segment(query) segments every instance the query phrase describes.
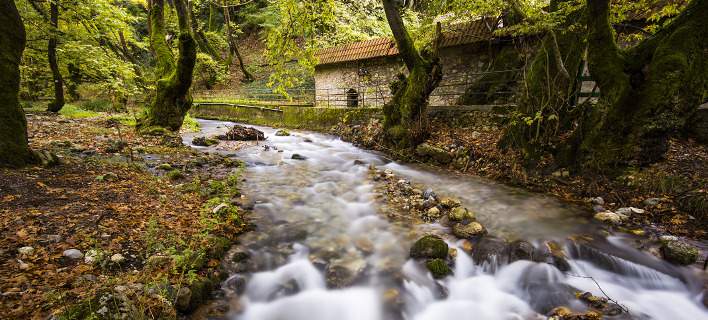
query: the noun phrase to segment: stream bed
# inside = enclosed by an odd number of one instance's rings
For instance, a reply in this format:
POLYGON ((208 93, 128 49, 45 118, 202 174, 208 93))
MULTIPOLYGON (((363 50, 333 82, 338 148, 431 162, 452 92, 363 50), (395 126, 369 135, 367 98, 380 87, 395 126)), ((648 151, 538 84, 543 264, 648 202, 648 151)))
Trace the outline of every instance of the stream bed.
MULTIPOLYGON (((608 319, 708 319, 708 310, 704 307, 702 294, 705 272, 694 268, 677 267, 636 249, 631 244, 635 239, 629 235, 602 235, 600 226, 588 219, 591 215, 586 209, 563 203, 553 198, 502 185, 480 178, 461 176, 423 166, 412 166, 390 161, 380 154, 358 148, 333 136, 303 131, 291 131, 291 136, 275 136, 276 129, 254 126, 265 133, 267 140, 256 146, 234 152, 213 147, 194 147, 204 151, 232 154, 247 164, 242 185, 243 192, 253 203, 252 221, 255 230, 242 235, 223 261, 230 277, 223 282, 219 300, 226 306, 224 318, 242 320, 336 320, 546 319, 545 314, 554 307, 565 306, 581 311, 587 308, 570 292, 579 291, 610 297, 628 311, 608 319), (439 233, 453 249, 463 246, 442 225, 423 223, 413 225, 390 220, 379 213, 383 204, 369 172, 370 164, 430 188, 440 195, 458 198, 464 206, 476 212, 478 219, 492 234, 512 240, 523 239, 537 246, 544 240, 558 240, 568 253, 569 270, 563 273, 551 264, 527 261, 509 263, 477 263, 463 250, 457 250, 452 275, 438 280, 432 278, 425 267, 409 258, 409 249, 413 242, 426 233, 439 233), (590 234, 596 239, 588 245, 578 245, 564 240, 579 234, 590 234)), ((202 128, 198 135, 212 135, 225 132, 231 122, 199 120, 202 128)), ((185 134, 184 141, 189 145, 194 134, 185 134)))

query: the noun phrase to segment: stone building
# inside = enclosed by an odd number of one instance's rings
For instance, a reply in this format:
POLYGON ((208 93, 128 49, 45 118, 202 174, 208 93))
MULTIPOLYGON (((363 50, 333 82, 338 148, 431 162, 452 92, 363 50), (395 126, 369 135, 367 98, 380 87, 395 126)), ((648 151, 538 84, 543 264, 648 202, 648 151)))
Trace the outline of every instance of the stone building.
MULTIPOLYGON (((317 106, 350 107, 362 106, 373 107, 381 107, 391 96, 389 85, 399 74, 408 72, 399 58, 395 40, 388 38, 379 38, 371 40, 332 47, 320 50, 316 54, 319 61, 315 68, 315 100, 317 106)), ((512 45, 512 39, 499 37, 495 37, 493 31, 499 27, 496 19, 484 19, 461 25, 443 27, 440 49, 440 56, 443 67, 443 78, 439 86, 432 94, 430 100, 430 106, 445 106, 456 105, 459 97, 471 83, 477 80, 489 67, 490 58, 504 46, 512 45)), ((503 72, 518 72, 517 69, 503 72)), ((510 94, 505 91, 498 94, 510 94)))

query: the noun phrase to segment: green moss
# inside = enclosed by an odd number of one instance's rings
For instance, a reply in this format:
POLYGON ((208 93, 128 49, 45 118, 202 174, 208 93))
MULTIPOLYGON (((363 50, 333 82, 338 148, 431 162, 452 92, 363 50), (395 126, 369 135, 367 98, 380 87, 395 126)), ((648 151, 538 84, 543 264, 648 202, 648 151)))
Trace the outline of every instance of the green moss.
POLYGON ((413 245, 410 250, 410 256, 413 258, 426 258, 436 259, 434 258, 444 259, 448 256, 448 245, 440 237, 432 235, 427 235, 417 240, 413 245))
POLYGON ((20 83, 19 65, 25 43, 25 34, 23 25, 18 12, 13 1, 0 3, 0 23, 3 27, 0 31, 0 78, 0 127, 0 166, 19 167, 35 160, 28 146, 27 133, 27 124, 24 112, 20 106, 18 98, 20 83))
POLYGON ((171 180, 176 180, 180 179, 184 177, 184 174, 178 169, 172 169, 165 175, 171 180))
POLYGON ((100 113, 93 111, 83 109, 73 104, 66 104, 59 112, 59 114, 67 118, 77 119, 86 118, 91 118, 95 117, 100 116, 100 113))
POLYGON ((427 269, 429 270, 435 279, 443 278, 448 275, 452 273, 452 271, 445 261, 445 260, 437 258, 439 259, 432 259, 427 261, 426 264, 427 269))

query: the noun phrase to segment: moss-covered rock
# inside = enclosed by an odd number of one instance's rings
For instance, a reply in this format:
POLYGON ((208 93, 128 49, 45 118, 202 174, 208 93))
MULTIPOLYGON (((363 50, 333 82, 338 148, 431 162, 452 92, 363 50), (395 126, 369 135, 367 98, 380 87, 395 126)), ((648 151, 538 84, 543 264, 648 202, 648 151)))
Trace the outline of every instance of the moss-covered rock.
POLYGON ((288 130, 284 129, 280 129, 275 132, 275 136, 290 136, 290 132, 288 130))
POLYGON ((428 143, 422 143, 416 147, 415 151, 417 155, 424 158, 428 158, 433 161, 442 164, 449 164, 452 160, 452 155, 448 152, 441 148, 432 145, 428 143))
POLYGON ((452 273, 452 271, 445 261, 445 260, 437 258, 438 259, 431 259, 426 262, 426 267, 431 273, 434 278, 439 279, 444 277, 452 273))
POLYGON ((413 245, 410 250, 410 256, 413 258, 434 259, 438 258, 441 259, 445 259, 448 254, 448 245, 440 237, 433 235, 427 235, 417 240, 413 245))
POLYGON ((697 260, 699 253, 698 249, 687 243, 680 240, 673 240, 664 242, 661 247, 661 252, 664 259, 672 263, 682 265, 687 265, 695 263, 697 260))
POLYGON ((455 222, 474 221, 476 218, 475 214, 472 212, 463 207, 456 207, 452 209, 451 209, 448 215, 448 219, 452 222, 455 222))
POLYGON ((455 236, 462 239, 476 239, 484 236, 487 232, 483 225, 475 221, 473 221, 467 224, 459 223, 455 223, 453 226, 452 231, 455 236))

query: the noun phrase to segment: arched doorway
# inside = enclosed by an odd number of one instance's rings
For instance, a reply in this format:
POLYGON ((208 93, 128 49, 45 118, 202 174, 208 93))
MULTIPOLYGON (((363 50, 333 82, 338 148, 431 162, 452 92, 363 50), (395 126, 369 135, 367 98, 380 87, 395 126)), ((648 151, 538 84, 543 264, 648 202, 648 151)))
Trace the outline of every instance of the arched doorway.
POLYGON ((346 91, 346 95, 347 107, 353 108, 358 106, 359 99, 359 95, 357 91, 355 89, 351 88, 346 91))

